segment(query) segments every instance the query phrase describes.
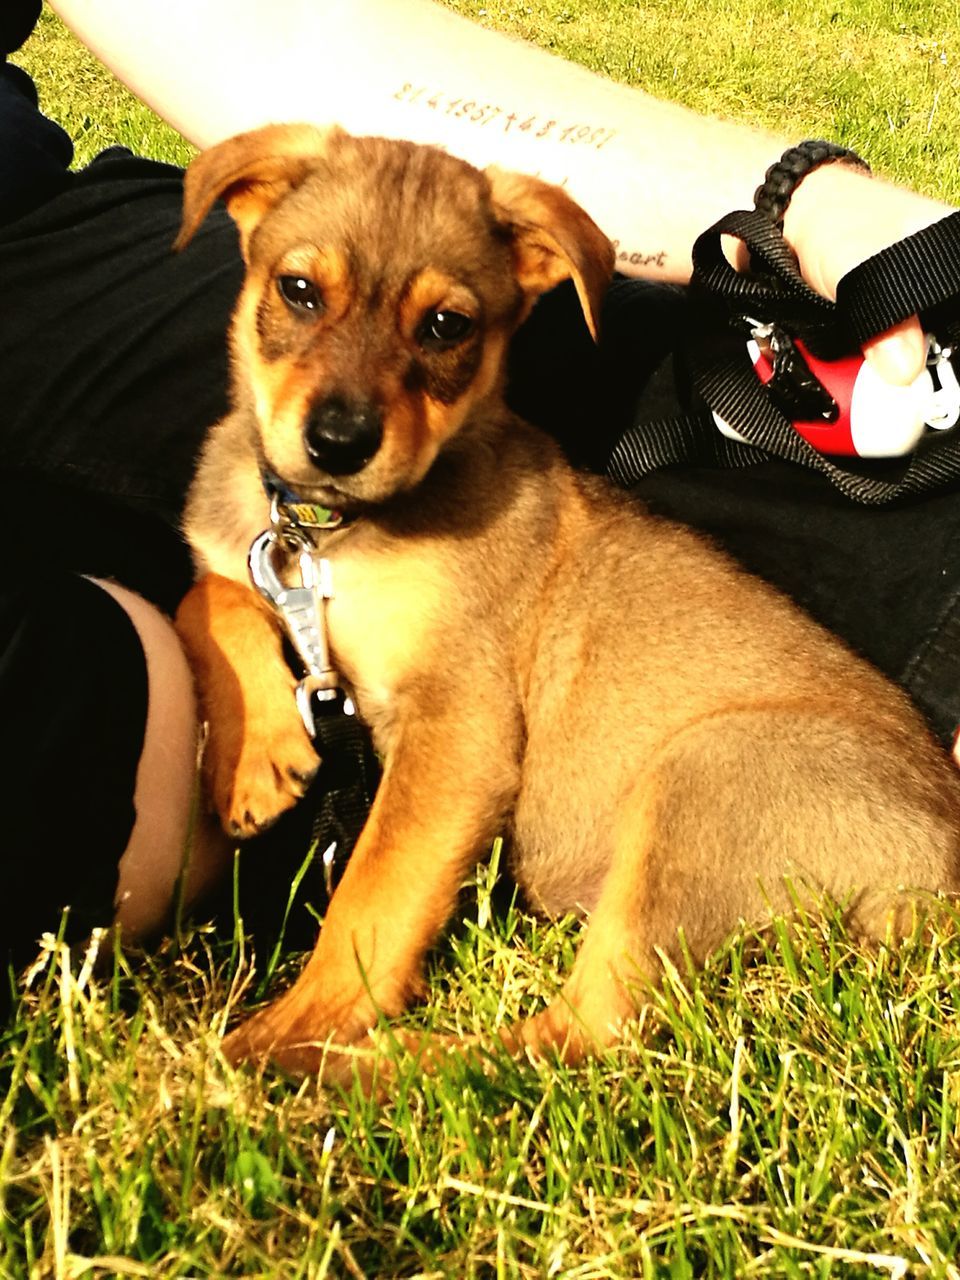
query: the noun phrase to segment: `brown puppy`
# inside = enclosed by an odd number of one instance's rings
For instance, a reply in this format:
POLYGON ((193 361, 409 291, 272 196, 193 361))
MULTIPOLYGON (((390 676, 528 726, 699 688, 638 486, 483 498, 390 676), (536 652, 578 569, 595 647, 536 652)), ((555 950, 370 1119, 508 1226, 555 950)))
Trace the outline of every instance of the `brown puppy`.
POLYGON ((417 990, 423 956, 443 926, 465 874, 499 831, 510 829, 516 878, 543 910, 589 912, 591 925, 561 996, 540 1015, 502 1034, 507 1045, 575 1055, 612 1042, 660 972, 657 949, 676 954, 679 929, 700 960, 740 921, 790 906, 787 881, 849 901, 852 924, 874 938, 908 927, 917 892, 960 890, 960 780, 905 696, 776 593, 689 531, 654 518, 598 480, 574 473, 549 439, 507 412, 500 395, 508 340, 541 291, 572 275, 593 331, 613 255, 602 233, 564 193, 528 177, 479 171, 437 150, 304 127, 272 127, 223 143, 197 158, 187 176, 182 244, 222 196, 240 229, 248 273, 232 326, 233 411, 210 433, 184 524, 202 576, 178 614, 210 725, 205 767, 213 803, 230 831, 250 833, 293 803, 317 762, 295 707, 276 620, 248 584, 247 549, 270 520, 260 469, 266 465, 297 495, 353 517, 317 538, 332 564, 334 595, 327 609, 332 652, 383 757, 384 776, 369 820, 331 903, 314 953, 292 990, 228 1037, 231 1058, 271 1056, 290 1069, 344 1072, 344 1061, 326 1047, 363 1043, 379 1012, 396 1014, 417 990))

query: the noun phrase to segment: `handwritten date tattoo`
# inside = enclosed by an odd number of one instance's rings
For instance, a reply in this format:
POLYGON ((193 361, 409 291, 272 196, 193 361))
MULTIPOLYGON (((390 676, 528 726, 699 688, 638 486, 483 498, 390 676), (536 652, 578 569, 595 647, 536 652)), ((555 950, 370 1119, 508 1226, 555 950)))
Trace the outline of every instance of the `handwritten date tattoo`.
POLYGON ((580 123, 567 123, 536 114, 525 115, 494 104, 451 96, 443 92, 406 82, 392 95, 396 100, 425 107, 452 117, 465 120, 480 127, 490 126, 505 133, 516 131, 537 139, 584 145, 600 150, 616 136, 616 130, 580 123))

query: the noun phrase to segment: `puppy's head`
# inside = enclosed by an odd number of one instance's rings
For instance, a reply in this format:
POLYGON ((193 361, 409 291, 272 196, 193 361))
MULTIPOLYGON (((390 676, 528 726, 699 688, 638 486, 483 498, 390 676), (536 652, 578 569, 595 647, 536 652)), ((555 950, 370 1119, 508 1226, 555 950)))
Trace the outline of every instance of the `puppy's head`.
POLYGON ((303 126, 272 126, 229 140, 198 156, 186 175, 183 225, 176 246, 186 245, 217 198, 223 198, 239 229, 247 273, 232 325, 234 397, 256 427, 255 445, 262 462, 305 498, 346 509, 378 502, 413 486, 424 476, 444 443, 470 421, 473 410, 499 393, 508 339, 539 295, 564 278, 572 277, 594 336, 602 294, 612 272, 613 249, 594 223, 563 191, 531 178, 489 169, 486 174, 436 149, 303 126))

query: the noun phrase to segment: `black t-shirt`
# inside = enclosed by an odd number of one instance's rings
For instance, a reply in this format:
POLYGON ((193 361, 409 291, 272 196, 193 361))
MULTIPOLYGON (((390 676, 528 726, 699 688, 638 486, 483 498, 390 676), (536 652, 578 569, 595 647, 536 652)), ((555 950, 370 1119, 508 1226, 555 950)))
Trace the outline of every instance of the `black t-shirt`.
MULTIPOLYGON (((242 275, 234 228, 222 209, 211 215, 192 246, 179 256, 171 250, 181 214, 182 172, 174 167, 135 158, 116 148, 79 173, 71 172, 72 146, 64 131, 40 112, 31 80, 17 67, 0 63, 0 410, 0 472, 5 473, 5 508, 13 537, 11 555, 42 555, 46 564, 114 577, 170 608, 189 582, 189 559, 175 529, 202 436, 226 408, 226 324, 242 275)), ((12 21, 2 31, 9 44, 17 27, 12 21)))
MULTIPOLYGON (((200 442, 226 407, 226 324, 242 275, 233 225, 221 210, 211 216, 189 249, 178 255, 171 248, 179 222, 182 174, 176 169, 122 155, 108 155, 68 181, 56 196, 0 229, 0 468, 7 471, 22 528, 37 531, 53 556, 68 558, 65 567, 112 575, 166 604, 182 589, 186 563, 174 533, 200 442)), ((0 115, 0 151, 5 121, 0 115)))
MULTIPOLYGON (((178 256, 171 251, 181 215, 182 171, 114 149, 77 174, 69 169, 74 152, 68 134, 39 110, 34 82, 19 68, 0 60, 0 404, 0 477, 4 484, 8 556, 38 559, 49 571, 61 567, 116 578, 171 609, 190 581, 189 559, 176 527, 203 434, 226 409, 226 324, 242 276, 235 231, 223 210, 214 211, 190 248, 178 256)), ((6 0, 0 8, 0 54, 14 50, 27 37, 40 12, 38 0, 6 0)))

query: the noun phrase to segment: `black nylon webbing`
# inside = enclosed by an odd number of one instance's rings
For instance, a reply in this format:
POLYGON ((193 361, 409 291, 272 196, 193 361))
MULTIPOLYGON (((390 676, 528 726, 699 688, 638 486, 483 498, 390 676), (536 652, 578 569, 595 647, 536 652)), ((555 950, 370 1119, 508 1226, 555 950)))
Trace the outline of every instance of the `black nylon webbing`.
POLYGON ((665 467, 684 463, 729 469, 757 464, 769 457, 763 450, 731 440, 719 431, 709 414, 683 415, 632 425, 620 435, 607 459, 606 470, 610 477, 625 488, 643 476, 665 467))
POLYGON ((923 313, 955 297, 960 290, 960 211, 875 255, 847 274, 838 284, 837 308, 845 314, 851 338, 856 345, 911 315, 923 313))
POLYGON ((778 229, 757 211, 739 211, 726 215, 698 238, 693 249, 693 271, 691 290, 705 318, 714 322, 721 317, 739 320, 746 316, 766 322, 777 321, 787 332, 803 338, 814 353, 828 360, 852 349, 851 339, 836 305, 811 289, 801 277, 793 254, 778 229), (729 235, 742 240, 751 252, 751 273, 738 272, 729 263, 722 249, 722 235, 729 235))
POLYGON ((866 505, 879 505, 911 497, 928 490, 938 488, 960 476, 960 442, 957 428, 924 437, 909 458, 879 464, 886 473, 883 477, 846 470, 811 446, 773 404, 752 369, 742 336, 729 330, 691 351, 691 372, 695 387, 709 406, 726 422, 730 423, 749 443, 774 456, 821 472, 849 499, 866 505), (900 472, 889 479, 894 468, 900 472))
POLYGON ((329 704, 314 703, 315 746, 322 762, 311 787, 311 797, 316 799, 310 838, 321 855, 336 841, 332 880, 334 886, 344 868, 368 815, 379 777, 379 766, 367 731, 356 716, 344 713, 340 698, 329 704))
POLYGON ((814 449, 776 408, 754 372, 746 348, 743 318, 781 325, 788 333, 801 337, 814 353, 829 360, 856 348, 862 340, 915 313, 937 312, 938 336, 952 338, 960 332, 960 212, 864 262, 841 281, 836 305, 807 287, 780 232, 759 213, 744 211, 728 214, 700 237, 693 250, 694 272, 691 288, 693 319, 684 352, 693 387, 704 403, 750 443, 742 445, 723 437, 707 411, 656 423, 637 423, 620 437, 607 460, 607 472, 625 487, 662 466, 682 463, 698 466, 741 467, 774 456, 820 472, 852 501, 870 505, 887 504, 940 488, 960 478, 960 427, 926 435, 910 457, 849 471, 814 449), (754 271, 749 275, 740 274, 729 265, 720 245, 723 234, 739 237, 750 248, 754 271))

